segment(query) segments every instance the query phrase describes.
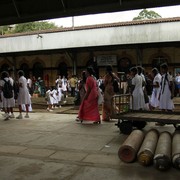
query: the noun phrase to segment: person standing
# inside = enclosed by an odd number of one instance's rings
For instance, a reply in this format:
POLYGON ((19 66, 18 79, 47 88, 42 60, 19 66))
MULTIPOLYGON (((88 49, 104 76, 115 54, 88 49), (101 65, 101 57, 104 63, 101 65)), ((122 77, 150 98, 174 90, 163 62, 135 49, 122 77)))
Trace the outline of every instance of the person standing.
POLYGON ((19 109, 19 116, 15 117, 18 119, 22 119, 23 118, 22 113, 22 105, 25 104, 26 111, 26 115, 23 117, 28 118, 29 118, 29 106, 31 103, 29 92, 27 85, 27 80, 24 76, 24 72, 21 70, 19 70, 18 73, 19 78, 18 81, 19 89, 17 101, 19 109))
POLYGON ((152 94, 150 100, 149 106, 150 110, 152 110, 158 107, 159 107, 159 96, 160 90, 161 76, 157 68, 153 68, 152 71, 153 82, 152 86, 153 86, 152 94))
POLYGON ((132 67, 130 70, 131 73, 133 78, 132 79, 131 91, 133 98, 133 105, 132 109, 135 110, 144 110, 145 108, 145 102, 143 88, 143 80, 142 75, 141 77, 138 73, 138 71, 137 67, 132 67))
POLYGON ((13 107, 15 107, 15 103, 14 94, 13 86, 14 82, 12 78, 10 76, 9 78, 9 73, 5 71, 3 71, 1 77, 2 79, 0 81, 0 89, 2 92, 2 96, 0 96, 0 101, 2 102, 4 111, 5 113, 5 117, 4 121, 9 120, 9 118, 13 118, 15 117, 13 113, 13 107))
POLYGON ((57 88, 62 87, 62 82, 61 75, 58 75, 55 81, 55 84, 57 88))
POLYGON ((91 121, 95 124, 99 123, 99 124, 101 123, 100 118, 100 116, 98 106, 98 88, 96 78, 94 76, 94 71, 92 67, 87 67, 86 74, 87 77, 86 82, 86 92, 83 100, 80 106, 78 116, 78 122, 80 119, 81 123, 83 121, 91 121))
POLYGON ((64 97, 62 87, 62 85, 59 85, 58 89, 57 87, 57 95, 58 105, 60 109, 61 107, 62 101, 64 97))
POLYGON ((75 75, 74 75, 69 79, 69 83, 71 90, 71 97, 75 97, 75 89, 77 82, 77 78, 76 80, 75 75))
POLYGON ((161 70, 162 77, 161 80, 161 86, 159 98, 159 109, 163 110, 161 111, 166 111, 171 112, 174 108, 173 100, 172 100, 174 96, 173 80, 171 75, 168 72, 168 65, 165 63, 164 63, 160 66, 161 70))
POLYGON ((32 97, 33 93, 32 80, 30 77, 29 77, 27 79, 27 84, 29 92, 29 93, 32 97))
POLYGON ((178 93, 180 98, 180 72, 178 72, 175 78, 175 84, 177 91, 177 95, 178 93))
POLYGON ((112 72, 112 66, 110 65, 109 64, 106 68, 106 75, 104 77, 104 101, 102 105, 102 120, 105 121, 110 121, 110 116, 112 113, 113 108, 111 104, 111 100, 114 94, 115 94, 113 85, 113 81, 115 78, 118 82, 120 81, 118 77, 112 72))
POLYGON ((68 81, 66 77, 64 76, 63 75, 62 82, 62 88, 64 96, 64 103, 66 103, 66 100, 65 100, 68 96, 68 81))
POLYGON ((52 94, 53 89, 54 88, 50 86, 49 88, 48 86, 48 88, 45 95, 45 99, 47 103, 48 107, 47 106, 47 111, 51 111, 50 112, 54 110, 52 110, 53 104, 53 98, 54 100, 53 96, 53 92, 52 94))
POLYGON ((86 84, 86 71, 83 71, 81 74, 81 76, 79 80, 78 81, 77 86, 77 90, 74 102, 76 106, 79 106, 83 100, 86 92, 86 86, 85 88, 86 84))
POLYGON ((38 77, 39 91, 41 96, 44 97, 45 95, 45 87, 44 80, 40 77, 38 77))

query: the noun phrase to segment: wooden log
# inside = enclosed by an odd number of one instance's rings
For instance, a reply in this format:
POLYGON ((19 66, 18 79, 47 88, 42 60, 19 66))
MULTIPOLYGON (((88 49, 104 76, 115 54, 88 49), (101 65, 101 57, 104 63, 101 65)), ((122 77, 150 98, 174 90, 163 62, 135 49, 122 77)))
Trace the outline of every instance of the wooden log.
POLYGON ((172 142, 171 135, 170 133, 165 131, 166 132, 162 132, 159 137, 155 153, 154 158, 154 163, 155 167, 159 170, 166 170, 170 168, 171 164, 171 150, 172 142))
POLYGON ((172 162, 174 167, 178 169, 180 169, 180 131, 176 131, 173 136, 172 143, 172 162))
POLYGON ((147 166, 152 164, 153 163, 153 159, 156 148, 157 142, 158 142, 159 132, 157 130, 153 129, 151 129, 151 130, 146 133, 148 134, 146 134, 143 142, 137 156, 138 158, 138 162, 142 165, 147 166))
POLYGON ((140 130, 135 130, 131 132, 131 133, 120 147, 118 153, 119 158, 123 161, 128 163, 132 162, 136 159, 137 153, 141 145, 144 138, 144 133, 140 130))

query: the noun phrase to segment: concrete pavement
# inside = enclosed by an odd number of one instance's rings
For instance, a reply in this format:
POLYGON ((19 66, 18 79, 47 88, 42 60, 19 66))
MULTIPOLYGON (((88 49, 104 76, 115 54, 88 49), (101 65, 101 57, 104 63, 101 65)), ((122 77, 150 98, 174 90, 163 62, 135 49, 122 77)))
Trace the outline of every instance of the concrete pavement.
MULTIPOLYGON (((130 163, 125 163, 120 160, 117 155, 119 147, 128 136, 119 133, 119 129, 115 125, 115 120, 112 122, 104 122, 98 126, 91 123, 83 123, 83 124, 75 122, 76 114, 59 114, 62 109, 51 112, 39 112, 36 110, 30 113, 30 118, 21 120, 13 119, 4 122, 1 116, 0 125, 0 180, 102 180, 140 180, 149 179, 147 180, 163 179, 174 180, 179 179, 179 171, 173 168, 165 172, 161 172, 157 170, 152 166, 148 167, 141 166, 138 162, 130 163)), ((174 130, 173 126, 155 127, 153 123, 151 123, 143 130, 146 131, 153 127, 157 128, 160 132, 166 130, 172 133, 174 130)), ((16 111, 15 113, 16 117, 18 114, 16 111)))

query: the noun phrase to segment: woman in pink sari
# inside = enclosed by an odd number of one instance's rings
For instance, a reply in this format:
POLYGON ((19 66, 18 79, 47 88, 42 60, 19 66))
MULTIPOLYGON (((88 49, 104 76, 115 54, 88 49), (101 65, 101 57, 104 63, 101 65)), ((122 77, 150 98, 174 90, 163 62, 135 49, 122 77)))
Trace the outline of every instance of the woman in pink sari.
POLYGON ((92 67, 88 67, 86 73, 87 77, 86 82, 86 93, 82 102, 80 106, 79 112, 78 115, 80 121, 93 121, 94 124, 98 123, 101 124, 100 117, 98 106, 98 88, 96 80, 97 79, 93 76, 94 72, 94 71, 92 67))

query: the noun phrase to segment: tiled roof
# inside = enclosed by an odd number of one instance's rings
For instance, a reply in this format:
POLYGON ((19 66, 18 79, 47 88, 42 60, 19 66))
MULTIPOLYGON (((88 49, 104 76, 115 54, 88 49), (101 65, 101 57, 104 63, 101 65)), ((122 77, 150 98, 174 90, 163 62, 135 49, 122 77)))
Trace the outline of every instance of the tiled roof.
POLYGON ((172 18, 165 18, 153 19, 133 21, 121 22, 112 23, 104 24, 89 25, 83 26, 69 27, 63 28, 61 27, 56 29, 52 29, 36 31, 29 32, 23 33, 10 34, 6 35, 1 35, 0 38, 13 37, 22 36, 38 34, 53 33, 58 32, 75 31, 80 30, 95 29, 104 28, 113 27, 128 26, 143 25, 148 24, 163 23, 172 22, 176 22, 180 21, 180 17, 174 17, 172 18))

